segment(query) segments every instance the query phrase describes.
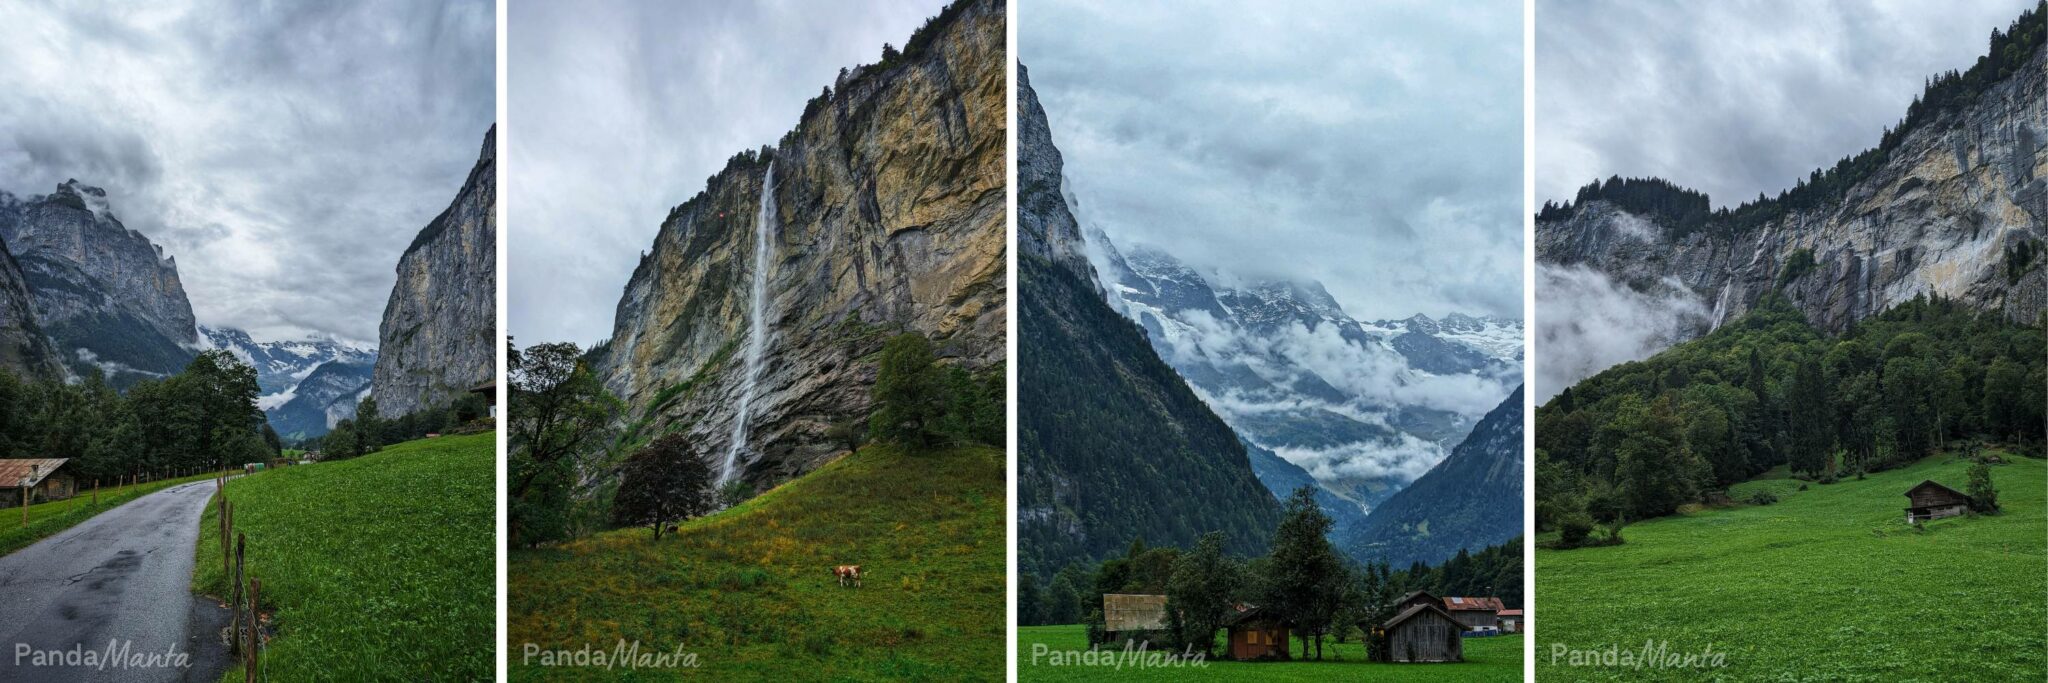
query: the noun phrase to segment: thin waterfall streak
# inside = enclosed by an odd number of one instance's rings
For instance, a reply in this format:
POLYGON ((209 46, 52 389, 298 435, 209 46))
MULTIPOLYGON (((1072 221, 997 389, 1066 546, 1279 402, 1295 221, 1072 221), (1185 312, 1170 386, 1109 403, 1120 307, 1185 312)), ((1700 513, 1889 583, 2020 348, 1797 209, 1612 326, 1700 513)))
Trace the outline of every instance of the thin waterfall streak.
POLYGON ((774 165, 771 160, 765 177, 760 205, 757 213, 753 271, 751 277, 751 297, 748 340, 744 359, 742 392, 735 416, 731 443, 721 468, 717 484, 722 487, 733 478, 738 457, 747 446, 747 425, 765 350, 767 333, 766 292, 776 218, 774 165))

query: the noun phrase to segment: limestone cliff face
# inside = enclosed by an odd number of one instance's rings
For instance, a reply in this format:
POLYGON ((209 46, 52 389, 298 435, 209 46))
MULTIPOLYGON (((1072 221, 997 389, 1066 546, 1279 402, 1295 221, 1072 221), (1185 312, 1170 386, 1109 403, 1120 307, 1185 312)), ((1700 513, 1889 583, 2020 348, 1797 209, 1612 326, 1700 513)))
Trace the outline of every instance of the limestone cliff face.
POLYGON ((1697 298, 1711 312, 1709 326, 1738 317, 1775 286, 1796 253, 1810 253, 1814 264, 1784 284, 1784 291, 1813 323, 1832 332, 1919 294, 1937 294, 2028 322, 2048 309, 2048 270, 2037 257, 2028 264, 2015 263, 2014 254, 2039 253, 2048 236, 2048 92, 2048 51, 2037 51, 2029 64, 1984 92, 1974 105, 1938 117, 1910 132, 1881 168, 1832 203, 1787 215, 1725 238, 1698 231, 1676 239, 1670 227, 1606 201, 1588 201, 1562 220, 1538 220, 1535 245, 1541 263, 1591 267, 1639 290, 1675 290, 1697 298))
POLYGON ((63 375, 59 353, 48 339, 36 318, 32 298, 24 275, 17 262, 4 244, 0 242, 0 369, 24 378, 53 379, 63 375))
POLYGON ((485 136, 480 157, 453 202, 420 232, 398 263, 397 280, 382 318, 372 391, 382 415, 399 416, 451 400, 494 377, 497 340, 495 309, 496 274, 495 175, 495 126, 485 136))
POLYGON ((0 200, 0 236, 17 259, 32 296, 36 317, 67 364, 77 374, 98 368, 118 387, 142 378, 177 373, 192 356, 198 340, 195 320, 174 260, 141 233, 127 228, 111 211, 106 191, 71 180, 59 185, 53 193, 21 201, 9 196, 0 200))
POLYGON ((633 274, 617 307, 613 337, 590 352, 593 364, 611 390, 628 404, 635 437, 683 430, 720 466, 729 445, 743 383, 755 241, 766 175, 773 164, 771 240, 765 302, 766 345, 747 430, 749 446, 734 465, 736 474, 761 489, 817 467, 838 450, 822 434, 832 422, 867 415, 877 353, 886 336, 903 330, 926 334, 945 360, 978 367, 1004 360, 1005 8, 999 0, 963 0, 948 8, 892 62, 853 68, 837 80, 828 97, 812 101, 797 126, 774 147, 739 154, 698 194, 671 212, 633 274))
POLYGON ((1045 112, 1030 84, 1026 66, 1018 64, 1018 104, 1020 108, 1018 139, 1018 242, 1021 255, 1042 258, 1074 274, 1087 283, 1097 283, 1097 277, 1086 255, 1084 235, 1065 198, 1062 155, 1052 140, 1045 112))

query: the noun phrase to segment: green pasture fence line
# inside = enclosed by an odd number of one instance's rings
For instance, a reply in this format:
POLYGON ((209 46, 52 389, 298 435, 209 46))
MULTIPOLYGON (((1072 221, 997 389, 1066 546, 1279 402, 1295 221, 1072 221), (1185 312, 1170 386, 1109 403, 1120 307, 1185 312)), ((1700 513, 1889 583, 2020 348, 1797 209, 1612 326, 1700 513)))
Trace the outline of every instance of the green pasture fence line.
POLYGON ((68 499, 23 506, 15 523, 0 522, 0 555, 11 553, 85 521, 100 513, 162 489, 215 477, 215 472, 201 471, 184 477, 171 473, 125 475, 112 482, 92 482, 90 491, 82 484, 77 494, 68 499))

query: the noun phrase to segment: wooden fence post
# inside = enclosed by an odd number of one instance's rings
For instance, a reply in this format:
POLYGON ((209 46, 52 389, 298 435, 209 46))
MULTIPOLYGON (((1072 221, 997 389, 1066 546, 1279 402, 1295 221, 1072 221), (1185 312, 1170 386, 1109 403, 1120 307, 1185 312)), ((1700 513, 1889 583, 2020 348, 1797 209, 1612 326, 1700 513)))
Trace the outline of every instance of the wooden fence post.
POLYGON ((24 484, 22 488, 22 526, 27 526, 28 522, 28 508, 30 503, 29 488, 24 479, 24 484))
POLYGON ((232 643, 231 652, 235 654, 243 654, 241 628, 242 613, 241 609, 243 597, 242 591, 243 587, 244 545, 242 537, 238 532, 234 548, 234 558, 232 570, 226 578, 232 584, 231 613, 231 637, 232 643))
POLYGON ((260 596, 260 580, 252 578, 250 582, 249 616, 250 630, 250 640, 245 679, 246 683, 254 683, 258 680, 257 671, 260 665, 260 649, 261 645, 259 600, 260 596))

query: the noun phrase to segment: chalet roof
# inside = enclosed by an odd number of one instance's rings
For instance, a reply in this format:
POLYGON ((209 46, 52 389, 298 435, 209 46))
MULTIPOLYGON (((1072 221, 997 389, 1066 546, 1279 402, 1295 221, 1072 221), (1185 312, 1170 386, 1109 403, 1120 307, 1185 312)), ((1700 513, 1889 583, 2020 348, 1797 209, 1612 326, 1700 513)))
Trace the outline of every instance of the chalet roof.
POLYGON ((21 486, 24 479, 30 479, 27 485, 32 486, 39 484, 52 473, 66 463, 69 459, 0 459, 0 488, 15 488, 21 486))
POLYGON ((1258 606, 1251 606, 1226 617, 1223 621, 1222 626, 1229 627, 1245 622, 1263 619, 1271 619, 1286 624, 1290 623, 1276 610, 1270 608, 1258 606))
POLYGON ((1400 598, 1395 604, 1406 604, 1419 598, 1425 601, 1433 603, 1439 602, 1439 599, 1426 591, 1421 590, 1417 590, 1409 593, 1400 598))
POLYGON ((494 394, 496 387, 495 379, 485 382, 469 389, 468 392, 471 393, 494 394))
POLYGON ((1390 630, 1402 623, 1425 612, 1434 612, 1448 620, 1455 621, 1445 610, 1433 603, 1418 603, 1403 611, 1383 624, 1382 627, 1390 630))
POLYGON ((1930 487, 1949 494, 1955 497, 1967 499, 1968 495, 1961 492, 1931 480, 1924 480, 1924 481, 1908 490, 1903 495, 1910 497, 1917 492, 1930 487))
POLYGON ((1497 612, 1504 609, 1504 605, 1498 597, 1444 597, 1443 604, 1446 610, 1453 611, 1488 611, 1497 612))

